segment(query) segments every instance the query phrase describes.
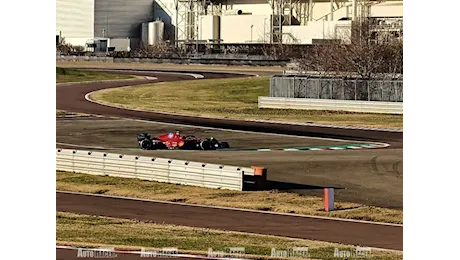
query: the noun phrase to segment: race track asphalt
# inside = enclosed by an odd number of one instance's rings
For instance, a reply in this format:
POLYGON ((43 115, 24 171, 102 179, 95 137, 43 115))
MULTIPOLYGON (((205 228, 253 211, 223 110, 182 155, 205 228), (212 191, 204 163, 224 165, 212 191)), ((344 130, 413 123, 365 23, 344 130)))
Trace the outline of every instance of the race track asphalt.
MULTIPOLYGON (((57 193, 57 210, 77 213, 154 221, 182 225, 202 227, 294 237, 389 249, 403 250, 403 227, 314 219, 299 217, 262 214, 187 206, 175 206, 168 204, 104 198, 91 196, 73 195, 57 193)), ((56 109, 98 115, 154 121, 248 131, 274 133, 293 135, 362 141, 384 142, 390 144, 392 148, 403 148, 403 133, 360 129, 348 129, 259 122, 251 122, 240 120, 233 120, 202 118, 190 116, 181 116, 151 112, 143 112, 105 106, 90 102, 84 98, 87 93, 102 89, 143 84, 154 82, 183 80, 194 78, 184 75, 172 75, 144 71, 136 74, 157 77, 156 81, 150 81, 146 79, 92 83, 74 85, 70 84, 59 84, 56 88, 56 109)), ((202 73, 194 71, 208 78, 231 77, 242 77, 238 75, 220 73, 202 73)))
POLYGON ((385 225, 360 222, 343 221, 286 215, 270 214, 186 205, 175 204, 107 197, 83 194, 70 194, 56 191, 57 211, 69 212, 81 214, 94 215, 154 222, 205 228, 253 233, 314 240, 333 242, 351 245, 367 246, 371 247, 396 250, 403 250, 403 226, 385 225))

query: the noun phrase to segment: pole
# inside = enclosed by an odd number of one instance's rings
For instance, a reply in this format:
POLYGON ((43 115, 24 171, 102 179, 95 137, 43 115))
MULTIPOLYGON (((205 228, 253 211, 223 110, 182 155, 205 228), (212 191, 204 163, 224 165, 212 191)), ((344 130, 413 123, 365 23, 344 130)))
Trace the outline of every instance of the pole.
POLYGON ((325 211, 333 211, 334 209, 334 188, 324 188, 324 207, 325 211))
POLYGON ((263 43, 265 43, 266 28, 266 19, 268 18, 264 18, 264 23, 263 38, 263 43))
POLYGON ((178 31, 179 33, 178 24, 179 26, 178 21, 178 13, 179 11, 178 0, 175 0, 175 7, 176 11, 175 18, 175 25, 176 23, 175 29, 175 33, 174 31, 175 35, 174 37, 175 39, 175 43, 174 43, 176 48, 179 47, 178 40, 178 31))
POLYGON ((333 21, 334 13, 333 15, 334 10, 333 5, 333 0, 330 0, 330 10, 331 14, 330 12, 331 16, 330 14, 330 19, 327 20, 329 21, 333 21))

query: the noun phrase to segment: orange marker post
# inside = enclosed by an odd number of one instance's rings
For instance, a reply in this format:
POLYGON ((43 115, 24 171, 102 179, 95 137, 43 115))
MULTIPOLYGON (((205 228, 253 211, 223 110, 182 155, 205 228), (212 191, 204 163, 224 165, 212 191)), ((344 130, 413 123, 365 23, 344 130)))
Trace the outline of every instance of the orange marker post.
POLYGON ((254 188, 257 190, 263 190, 267 188, 268 187, 267 174, 267 168, 258 166, 253 166, 251 167, 253 170, 254 176, 251 176, 251 180, 252 178, 255 182, 254 188))
POLYGON ((259 176, 264 176, 262 175, 266 174, 266 170, 268 170, 264 167, 254 166, 250 167, 254 170, 254 175, 259 176))
POLYGON ((325 211, 333 211, 334 209, 334 188, 324 188, 324 207, 325 211))

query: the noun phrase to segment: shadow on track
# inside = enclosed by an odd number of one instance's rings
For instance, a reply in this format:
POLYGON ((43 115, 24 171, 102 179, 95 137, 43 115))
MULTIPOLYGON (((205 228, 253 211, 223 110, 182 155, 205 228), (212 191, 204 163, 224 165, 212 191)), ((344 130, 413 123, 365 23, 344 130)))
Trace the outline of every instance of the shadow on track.
POLYGON ((273 181, 269 180, 268 183, 268 188, 270 189, 283 190, 322 190, 325 188, 343 189, 343 188, 327 186, 319 186, 302 184, 292 183, 287 182, 273 181))

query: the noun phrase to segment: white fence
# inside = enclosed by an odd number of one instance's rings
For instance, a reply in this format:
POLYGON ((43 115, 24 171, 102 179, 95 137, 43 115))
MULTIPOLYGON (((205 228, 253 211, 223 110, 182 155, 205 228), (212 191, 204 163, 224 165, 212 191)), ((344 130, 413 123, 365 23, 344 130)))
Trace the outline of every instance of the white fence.
POLYGON ((294 98, 265 97, 260 96, 258 100, 258 108, 265 108, 288 109, 322 110, 348 111, 353 112, 378 113, 393 114, 403 114, 403 102, 394 102, 372 101, 339 100, 325 99, 294 98))
POLYGON ((172 159, 143 157, 131 155, 124 155, 90 151, 85 151, 62 149, 56 149, 56 169, 60 171, 65 171, 83 173, 97 175, 104 175, 118 177, 130 178, 195 186, 236 190, 243 190, 243 175, 253 176, 255 171, 251 168, 193 162, 172 159))

